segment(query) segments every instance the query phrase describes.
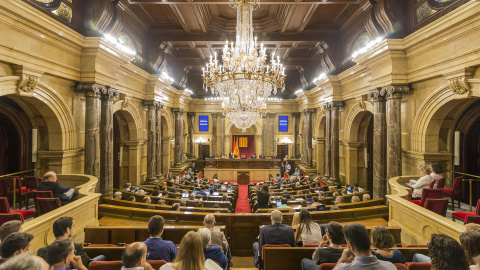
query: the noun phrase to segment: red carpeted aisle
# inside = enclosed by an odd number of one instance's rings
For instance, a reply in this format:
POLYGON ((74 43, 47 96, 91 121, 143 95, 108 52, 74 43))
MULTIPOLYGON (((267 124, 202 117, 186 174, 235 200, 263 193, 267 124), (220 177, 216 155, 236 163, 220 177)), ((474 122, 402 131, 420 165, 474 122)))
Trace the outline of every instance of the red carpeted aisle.
POLYGON ((250 213, 250 208, 248 200, 248 185, 239 185, 238 190, 238 198, 235 211, 237 213, 250 213))

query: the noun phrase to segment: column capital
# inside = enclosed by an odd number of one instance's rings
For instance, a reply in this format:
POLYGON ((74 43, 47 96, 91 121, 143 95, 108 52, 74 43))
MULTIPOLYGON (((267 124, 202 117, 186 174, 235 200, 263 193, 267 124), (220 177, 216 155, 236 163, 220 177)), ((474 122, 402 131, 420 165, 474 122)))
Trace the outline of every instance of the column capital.
POLYGON ((323 109, 327 111, 332 109, 332 104, 331 102, 327 102, 323 104, 323 109))
POLYGON ((295 112, 297 113, 292 113, 292 116, 295 117, 299 117, 301 113, 299 112, 295 112))
POLYGON ((386 96, 387 99, 399 99, 401 98, 403 93, 407 93, 410 89, 410 86, 408 85, 388 85, 390 86, 382 87, 380 91, 382 96, 386 96))
POLYGON ((220 118, 225 118, 226 116, 226 114, 222 112, 223 113, 218 113, 220 114, 220 118))
POLYGON ((368 96, 371 100, 375 102, 384 101, 385 99, 385 93, 382 93, 382 88, 380 87, 377 88, 369 91, 368 96))
POLYGON ((271 118, 274 118, 275 117, 275 113, 267 113, 267 116, 271 118))
POLYGON ((332 100, 331 105, 333 109, 338 109, 345 106, 344 101, 333 101, 332 100))
POLYGON ((75 90, 78 92, 85 93, 83 94, 87 97, 100 97, 102 91, 106 91, 107 87, 107 86, 95 83, 79 83, 81 84, 77 84, 75 90))
POLYGON ((311 108, 309 109, 305 109, 303 110, 303 114, 307 115, 306 114, 312 115, 311 114, 315 113, 316 109, 314 107, 313 109, 311 108))
POLYGON ((195 117, 196 115, 196 113, 194 112, 189 112, 186 114, 190 117, 195 117))
POLYGON ((119 96, 119 92, 118 89, 113 88, 109 86, 107 86, 105 87, 100 89, 100 93, 102 101, 103 100, 113 100, 114 98, 119 96))
POLYGON ((217 112, 213 112, 212 114, 211 112, 211 116, 214 118, 215 118, 221 114, 217 112))
POLYGON ((262 115, 261 113, 261 117, 264 119, 267 119, 267 114, 263 113, 262 115))
POLYGON ((160 103, 158 101, 152 100, 144 100, 143 103, 143 105, 147 107, 149 109, 154 109, 158 107, 160 103))
POLYGON ((179 114, 181 115, 185 112, 184 109, 178 108, 174 108, 170 109, 173 110, 171 111, 178 115, 179 114))

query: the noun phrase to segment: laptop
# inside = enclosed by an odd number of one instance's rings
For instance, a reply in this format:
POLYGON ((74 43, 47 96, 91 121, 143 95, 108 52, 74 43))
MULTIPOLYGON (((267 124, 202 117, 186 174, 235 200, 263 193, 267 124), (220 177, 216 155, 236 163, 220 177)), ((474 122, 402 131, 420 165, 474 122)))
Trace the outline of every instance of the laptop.
POLYGON ((213 196, 219 196, 219 192, 215 192, 214 191, 213 196))
POLYGON ((213 185, 213 188, 217 188, 217 185, 213 185))
POLYGON ((189 198, 189 193, 182 193, 182 198, 189 198))
POLYGON ((276 201, 276 206, 279 207, 283 204, 282 203, 281 201, 276 201))
POLYGON ((227 189, 227 193, 232 193, 233 192, 232 189, 227 189))
POLYGON ((326 210, 326 206, 324 205, 318 205, 316 208, 317 211, 322 211, 326 210))
POLYGON ((226 189, 226 186, 222 185, 221 188, 222 190, 226 189))
POLYGON ((196 194, 200 191, 196 190, 191 191, 194 193, 192 194, 198 195, 196 194))

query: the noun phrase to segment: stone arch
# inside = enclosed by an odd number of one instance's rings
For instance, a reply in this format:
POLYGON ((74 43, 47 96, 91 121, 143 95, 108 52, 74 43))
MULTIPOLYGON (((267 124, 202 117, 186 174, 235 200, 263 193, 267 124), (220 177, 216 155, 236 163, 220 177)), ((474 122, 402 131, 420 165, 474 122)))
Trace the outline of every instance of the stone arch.
POLYGON ((142 134, 143 128, 141 116, 135 106, 128 101, 123 100, 116 102, 113 106, 113 113, 121 112, 127 123, 128 128, 129 132, 129 141, 137 141, 142 138, 142 134))
POLYGON ((319 110, 318 111, 318 112, 315 119, 316 120, 315 123, 314 127, 316 127, 318 128, 314 130, 314 136, 317 137, 325 137, 325 132, 326 116, 326 112, 323 108, 319 110))
POLYGON ((458 119, 465 109, 472 103, 477 100, 476 98, 462 99, 455 99, 455 95, 449 85, 445 85, 433 92, 422 104, 416 114, 412 124, 411 139, 412 150, 421 153, 429 152, 433 153, 449 151, 449 143, 455 124, 447 119, 458 119))
POLYGON ((162 111, 162 118, 166 119, 164 123, 162 119, 162 129, 165 131, 167 131, 167 134, 163 134, 163 136, 167 135, 170 139, 173 139, 174 135, 174 131, 173 116, 168 108, 164 106, 161 111, 162 111), (166 126, 164 125, 166 122, 166 126))
POLYGON ((345 120, 344 133, 344 141, 350 141, 355 142, 359 140, 359 128, 364 118, 370 112, 372 115, 374 111, 372 103, 366 101, 360 102, 362 103, 357 102, 352 108, 349 112, 345 120))
POLYGON ((0 96, 11 96, 16 102, 21 101, 19 105, 26 109, 28 114, 28 107, 34 108, 43 117, 48 130, 48 150, 72 150, 76 148, 75 138, 76 134, 75 122, 72 113, 67 104, 58 93, 46 84, 39 82, 32 92, 19 93, 17 87, 20 77, 18 76, 9 76, 0 78, 0 96))

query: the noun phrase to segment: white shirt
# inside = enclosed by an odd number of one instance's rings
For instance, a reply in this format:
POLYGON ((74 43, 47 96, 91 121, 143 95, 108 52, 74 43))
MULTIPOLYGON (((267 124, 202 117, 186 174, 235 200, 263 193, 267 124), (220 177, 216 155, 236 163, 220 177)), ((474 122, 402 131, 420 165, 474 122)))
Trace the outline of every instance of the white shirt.
POLYGON ((303 244, 303 245, 310 244, 320 244, 320 243, 322 239, 322 235, 320 226, 317 223, 313 222, 310 225, 310 232, 307 234, 305 226, 303 226, 302 230, 301 237, 303 244))
POLYGON ((431 176, 432 175, 425 175, 418 180, 416 184, 412 186, 414 189, 412 193, 412 198, 417 198, 421 197, 423 189, 426 188, 428 188, 430 184, 433 179, 431 176))

